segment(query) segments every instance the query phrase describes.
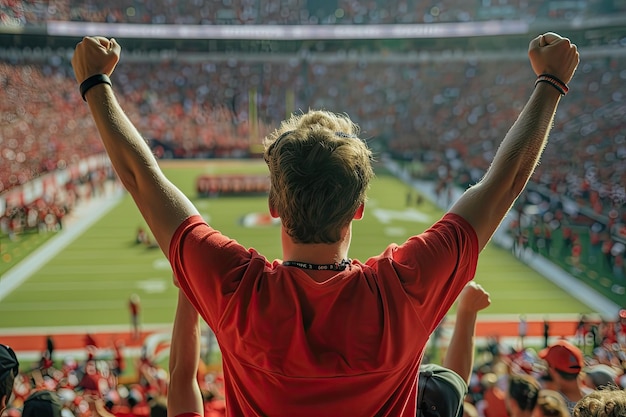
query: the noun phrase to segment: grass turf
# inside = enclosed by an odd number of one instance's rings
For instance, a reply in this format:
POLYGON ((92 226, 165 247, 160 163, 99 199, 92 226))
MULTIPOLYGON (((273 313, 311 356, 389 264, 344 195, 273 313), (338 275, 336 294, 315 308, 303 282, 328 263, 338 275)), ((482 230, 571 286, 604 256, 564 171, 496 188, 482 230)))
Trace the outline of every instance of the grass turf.
MULTIPOLYGON (((146 226, 130 196, 125 196, 118 205, 38 271, 0 303, 0 327, 40 327, 70 325, 81 326, 117 324, 127 324, 129 319, 127 303, 131 294, 136 293, 142 298, 142 323, 170 323, 173 318, 176 300, 176 290, 171 282, 171 270, 161 250, 135 244, 134 239, 137 228, 146 226)), ((246 213, 267 213, 267 200, 265 196, 242 197, 196 198, 194 186, 196 176, 208 173, 267 173, 263 161, 234 162, 230 161, 194 161, 186 163, 165 161, 162 165, 166 175, 188 195, 211 225, 246 246, 253 246, 270 259, 281 258, 279 228, 275 226, 247 227, 240 223, 246 213)), ((591 308, 571 296, 519 261, 507 251, 490 244, 481 254, 476 278, 491 294, 492 304, 484 314, 575 314, 592 312, 591 308)), ((444 213, 425 199, 420 205, 406 206, 407 186, 380 168, 370 190, 364 220, 354 222, 351 257, 363 260, 382 251, 391 242, 401 243, 409 236, 423 231, 444 213)), ((41 241, 46 238, 30 236, 41 241)))

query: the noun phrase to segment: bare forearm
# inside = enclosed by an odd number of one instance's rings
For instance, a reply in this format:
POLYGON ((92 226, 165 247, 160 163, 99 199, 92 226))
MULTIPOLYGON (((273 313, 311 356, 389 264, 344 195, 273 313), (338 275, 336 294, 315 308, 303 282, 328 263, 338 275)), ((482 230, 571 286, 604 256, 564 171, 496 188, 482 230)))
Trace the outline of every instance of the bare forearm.
POLYGON ((201 392, 197 380, 198 364, 200 355, 201 339, 201 334, 199 317, 194 308, 185 297, 183 293, 179 291, 178 304, 173 328, 169 367, 170 375, 170 380, 168 400, 168 415, 176 415, 186 412, 199 412, 203 409, 201 392))
POLYGON ((540 83, 533 92, 528 102, 518 118, 506 135, 499 148, 490 167, 482 181, 486 183, 494 183, 503 190, 510 190, 510 194, 516 196, 522 191, 533 172, 545 147, 549 133, 553 123, 553 119, 561 96, 554 88, 544 83, 540 83))
POLYGON ((138 188, 139 178, 154 172, 158 170, 156 161, 148 145, 126 115, 115 97, 111 88, 105 84, 101 84, 89 90, 87 97, 90 109, 108 155, 121 181, 131 194, 138 188))
POLYGON ((454 371, 459 374, 468 384, 470 379, 472 371, 474 359, 475 339, 474 335, 477 315, 477 312, 458 312, 457 315, 453 333, 449 346, 443 361, 443 366, 454 371))
POLYGON ((560 99, 560 93, 551 86, 541 82, 535 89, 523 110, 501 143, 492 163, 483 179, 476 185, 469 189, 450 210, 460 215, 470 222, 476 231, 481 249, 485 246, 515 200, 524 188, 533 172, 546 145, 556 109, 560 99))
POLYGON ((87 92, 87 100, 96 125, 113 166, 125 187, 130 193, 163 252, 167 257, 171 236, 182 221, 191 215, 197 214, 197 210, 185 195, 168 180, 162 172, 149 146, 123 111, 110 86, 101 83, 87 92))

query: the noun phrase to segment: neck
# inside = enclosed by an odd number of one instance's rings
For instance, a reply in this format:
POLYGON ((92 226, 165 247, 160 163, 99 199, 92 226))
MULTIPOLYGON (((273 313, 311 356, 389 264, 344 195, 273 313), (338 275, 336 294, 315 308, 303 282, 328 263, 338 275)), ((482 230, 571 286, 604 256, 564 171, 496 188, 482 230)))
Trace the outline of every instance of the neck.
POLYGON ((576 401, 580 400, 583 396, 583 395, 577 383, 565 384, 565 383, 561 385, 560 391, 571 401, 576 401))
POLYGON ((337 242, 329 244, 319 244, 315 243, 309 244, 295 243, 287 233, 282 229, 281 235, 283 250, 283 261, 294 261, 315 264, 328 264, 339 263, 348 258, 348 252, 350 244, 351 234, 351 227, 348 226, 341 240, 337 242))

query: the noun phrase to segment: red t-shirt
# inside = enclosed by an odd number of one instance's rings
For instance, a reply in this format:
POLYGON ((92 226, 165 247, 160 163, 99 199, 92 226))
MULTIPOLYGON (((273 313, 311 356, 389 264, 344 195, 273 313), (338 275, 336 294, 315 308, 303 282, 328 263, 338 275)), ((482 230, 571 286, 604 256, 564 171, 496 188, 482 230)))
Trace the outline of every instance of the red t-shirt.
POLYGON ((362 263, 355 259, 350 267, 322 283, 315 282, 303 270, 282 266, 280 261, 270 262, 253 249, 247 249, 208 226, 200 216, 189 217, 177 229, 170 245, 169 258, 181 288, 215 333, 222 351, 227 412, 231 416, 342 416, 354 414, 376 416, 415 416, 416 379, 423 350, 429 336, 445 315, 467 282, 474 277, 479 252, 476 234, 470 224, 457 215, 447 214, 426 232, 408 239, 403 245, 390 244, 383 253, 362 263))

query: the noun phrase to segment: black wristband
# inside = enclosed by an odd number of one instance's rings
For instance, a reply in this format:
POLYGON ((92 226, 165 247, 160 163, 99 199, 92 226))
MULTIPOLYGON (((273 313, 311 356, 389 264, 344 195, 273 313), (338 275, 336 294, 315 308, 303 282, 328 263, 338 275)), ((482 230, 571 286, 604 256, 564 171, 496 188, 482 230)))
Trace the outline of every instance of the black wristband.
POLYGON ((85 95, 89 89, 99 84, 107 84, 112 87, 112 83, 109 77, 105 74, 97 74, 92 76, 91 76, 86 79, 81 83, 79 87, 80 93, 84 101, 86 101, 85 95))

